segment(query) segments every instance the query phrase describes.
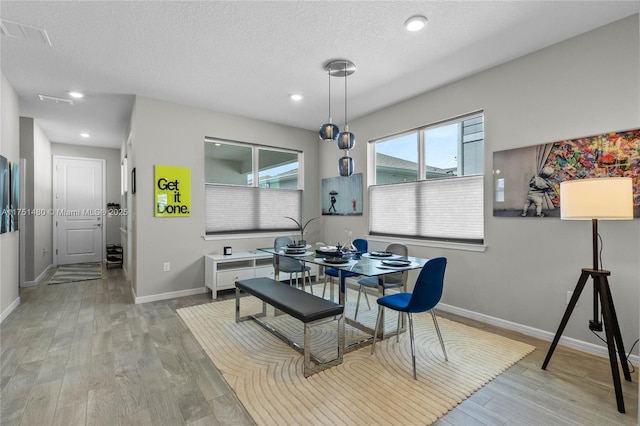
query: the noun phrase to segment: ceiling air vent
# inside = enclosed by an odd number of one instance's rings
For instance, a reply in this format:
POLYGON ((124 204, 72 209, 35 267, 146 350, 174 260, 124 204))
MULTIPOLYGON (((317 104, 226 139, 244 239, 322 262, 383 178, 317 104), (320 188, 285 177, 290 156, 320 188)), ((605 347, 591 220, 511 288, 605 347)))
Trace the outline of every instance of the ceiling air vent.
POLYGON ((46 30, 31 26, 10 21, 2 19, 0 22, 0 31, 2 35, 9 37, 28 41, 32 41, 44 44, 48 46, 52 45, 46 30))
POLYGON ((73 100, 69 99, 62 98, 46 95, 39 94, 38 97, 41 101, 49 101, 57 103, 64 103, 68 104, 72 106, 74 105, 73 100))

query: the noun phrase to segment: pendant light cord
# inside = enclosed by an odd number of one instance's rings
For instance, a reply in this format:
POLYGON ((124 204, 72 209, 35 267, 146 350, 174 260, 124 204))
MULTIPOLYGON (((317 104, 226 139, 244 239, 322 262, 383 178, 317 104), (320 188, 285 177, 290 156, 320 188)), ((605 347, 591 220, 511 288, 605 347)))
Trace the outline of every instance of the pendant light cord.
POLYGON ((329 92, 328 96, 329 102, 328 115, 329 119, 329 123, 331 123, 331 74, 330 70, 327 72, 329 80, 329 92))
POLYGON ((344 70, 345 86, 345 131, 348 131, 348 127, 347 110, 347 77, 347 69, 348 65, 346 61, 345 62, 344 70))

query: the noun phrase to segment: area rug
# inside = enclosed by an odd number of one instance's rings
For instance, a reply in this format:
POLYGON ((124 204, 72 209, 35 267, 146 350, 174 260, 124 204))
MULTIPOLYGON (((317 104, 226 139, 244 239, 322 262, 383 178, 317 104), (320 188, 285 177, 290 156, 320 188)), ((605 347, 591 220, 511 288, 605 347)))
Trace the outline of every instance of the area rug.
MULTIPOLYGON (((445 343, 449 360, 445 360, 429 313, 414 315, 418 380, 412 379, 411 352, 408 332, 402 333, 397 344, 394 336, 376 344, 376 353, 372 356, 370 346, 345 354, 343 363, 306 378, 303 374, 303 356, 252 321, 235 323, 235 300, 226 300, 180 309, 178 313, 258 425, 422 425, 432 423, 513 364, 534 350, 532 346, 473 328, 439 317, 439 324, 445 343)), ((259 302, 250 296, 242 300, 242 314, 258 311, 259 302)), ((363 322, 375 317, 375 308, 367 311, 366 304, 357 318, 363 322)), ((353 304, 347 303, 347 316, 353 318, 353 304)), ((277 321, 298 322, 283 314, 277 321)), ((387 316, 387 323, 395 324, 396 314, 387 316)), ((299 323, 290 328, 300 330, 303 326, 299 323)))
POLYGON ((64 283, 82 281, 99 279, 102 278, 102 262, 96 262, 94 263, 71 264, 58 266, 56 271, 47 284, 60 284, 64 283))

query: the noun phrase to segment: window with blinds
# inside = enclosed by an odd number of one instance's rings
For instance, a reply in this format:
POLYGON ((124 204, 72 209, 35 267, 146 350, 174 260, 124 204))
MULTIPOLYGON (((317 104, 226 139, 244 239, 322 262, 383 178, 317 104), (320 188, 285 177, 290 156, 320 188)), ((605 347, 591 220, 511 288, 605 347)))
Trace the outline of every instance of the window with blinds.
POLYGON ((435 179, 405 183, 375 186, 371 186, 369 190, 370 212, 370 234, 414 238, 421 238, 454 242, 483 243, 483 175, 445 179, 435 179))
POLYGON ((376 183, 369 188, 370 219, 370 234, 375 235, 416 238, 482 244, 484 223, 483 196, 483 167, 484 117, 482 111, 421 127, 412 131, 371 141, 374 150, 375 174, 369 181, 376 183))
POLYGON ((271 232, 280 231, 297 231, 296 224, 285 216, 301 221, 302 215, 302 189, 300 168, 302 153, 294 151, 230 141, 207 138, 204 145, 205 177, 205 229, 207 235, 239 233, 271 232))
POLYGON ((297 232, 297 228, 293 222, 284 216, 289 216, 301 221, 302 190, 294 190, 236 186, 207 184, 205 188, 206 230, 206 235, 235 233, 291 230, 297 232))

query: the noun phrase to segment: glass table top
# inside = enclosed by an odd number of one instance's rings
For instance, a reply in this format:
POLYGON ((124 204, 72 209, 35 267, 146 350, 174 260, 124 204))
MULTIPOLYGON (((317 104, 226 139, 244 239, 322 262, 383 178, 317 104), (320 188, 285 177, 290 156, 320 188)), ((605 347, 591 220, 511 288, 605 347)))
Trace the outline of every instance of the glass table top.
POLYGON ((344 257, 347 263, 332 263, 334 258, 320 252, 315 252, 310 249, 303 255, 287 254, 282 251, 277 252, 272 248, 258 248, 257 250, 273 254, 294 258, 302 262, 308 262, 340 270, 349 271, 359 275, 374 276, 422 268, 429 259, 420 258, 411 256, 407 257, 379 258, 366 254, 362 256, 349 254, 344 257), (397 260, 405 260, 411 262, 405 266, 399 266, 397 260), (347 257, 352 256, 352 258, 347 257))

